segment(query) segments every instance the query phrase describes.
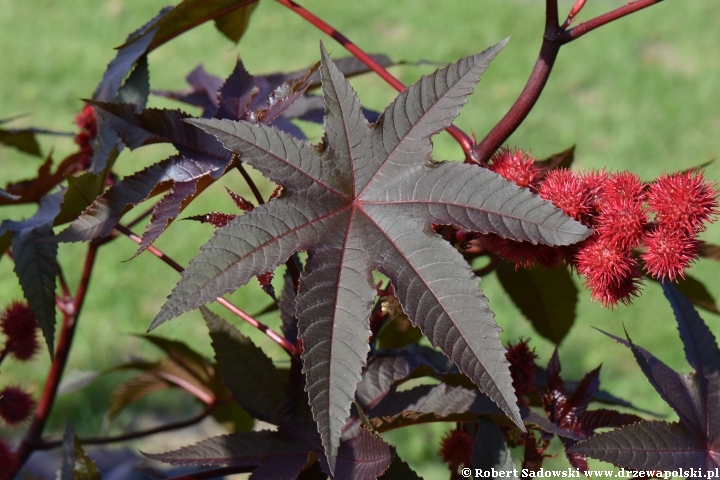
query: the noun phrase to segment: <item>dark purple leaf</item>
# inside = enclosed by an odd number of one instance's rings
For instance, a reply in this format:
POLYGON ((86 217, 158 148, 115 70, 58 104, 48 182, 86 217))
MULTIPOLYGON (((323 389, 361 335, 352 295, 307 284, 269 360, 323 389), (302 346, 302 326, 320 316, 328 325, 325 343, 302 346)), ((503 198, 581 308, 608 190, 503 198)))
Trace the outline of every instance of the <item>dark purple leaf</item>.
MULTIPOLYGON (((478 429, 475 442, 473 447, 472 468, 487 471, 506 471, 510 470, 515 471, 517 467, 513 461, 510 450, 506 443, 504 435, 495 423, 491 420, 485 417, 481 417, 478 424, 478 429)), ((511 475, 503 475, 504 479, 511 475)), ((492 478, 501 478, 493 476, 492 478)))
POLYGON ((236 215, 222 213, 220 212, 211 212, 204 215, 200 215, 188 217, 184 218, 184 220, 191 220, 198 221, 202 223, 207 223, 212 225, 216 228, 220 228, 226 225, 230 221, 236 217, 236 215))
POLYGON ((565 337, 574 323, 578 292, 576 287, 567 268, 563 265, 550 269, 538 267, 528 268, 516 268, 503 260, 496 270, 500 283, 523 314, 532 324, 535 330, 541 335, 556 344, 560 343, 565 337))
MULTIPOLYGON (((362 426, 357 435, 341 444, 337 454, 337 460, 333 480, 375 480, 387 470, 395 455, 394 449, 377 435, 362 426)), ((323 457, 322 460, 324 468, 327 473, 327 466, 323 457)))
POLYGON ((284 413, 285 396, 287 385, 279 376, 270 358, 234 327, 204 307, 200 308, 210 331, 212 343, 223 380, 239 404, 255 417, 267 422, 278 424, 284 413))
POLYGON ((567 400, 567 408, 571 408, 575 409, 575 413, 579 415, 583 414, 592 400, 599 388, 599 375, 601 367, 597 367, 582 378, 573 392, 569 396, 567 400))
POLYGON ((680 425, 663 422, 640 422, 606 433, 598 434, 583 442, 577 444, 569 449, 570 453, 575 453, 605 461, 624 468, 640 470, 667 470, 695 468, 702 468, 704 472, 720 466, 718 459, 708 454, 703 441, 680 425))
POLYGON ((231 39, 239 39, 247 25, 247 18, 254 7, 257 0, 220 0, 209 2, 202 0, 184 0, 175 6, 163 8, 156 17, 128 36, 126 42, 119 47, 116 57, 110 62, 104 75, 93 96, 94 100, 107 102, 113 100, 123 80, 133 67, 138 59, 176 36, 209 20, 215 20, 217 28, 231 39))
POLYGON ((561 152, 552 155, 545 159, 536 161, 535 164, 543 169, 543 174, 553 169, 560 168, 570 168, 574 160, 574 153, 575 147, 574 145, 569 148, 561 152))
POLYGON ((220 88, 218 93, 219 107, 217 112, 215 118, 236 120, 244 118, 253 94, 257 93, 257 89, 253 80, 253 76, 247 72, 238 57, 235 68, 231 74, 220 88))
POLYGON ((18 129, 12 130, 0 129, 0 144, 13 147, 25 153, 42 158, 40 147, 35 136, 35 132, 31 129, 18 129))
POLYGON ((149 458, 174 465, 191 465, 206 466, 217 465, 240 466, 258 466, 267 460, 273 462, 283 462, 285 458, 295 458, 299 455, 308 454, 309 447, 301 443, 283 438, 275 432, 267 431, 254 431, 252 432, 239 432, 232 434, 209 438, 190 446, 183 447, 177 450, 160 454, 143 454, 149 458))
POLYGON ((200 184, 202 177, 185 182, 175 182, 169 193, 153 206, 150 222, 147 225, 140 244, 134 255, 134 257, 140 254, 158 238, 172 222, 184 209, 203 189, 200 184))
POLYGON ((150 89, 149 80, 149 74, 147 60, 147 56, 142 56, 138 61, 133 71, 120 89, 117 94, 116 102, 121 103, 130 104, 134 106, 136 112, 140 112, 145 108, 148 98, 150 89))
POLYGON ((296 295, 294 282, 290 274, 286 273, 283 278, 283 286, 278 304, 280 312, 281 325, 281 329, 284 337, 291 342, 296 343, 298 339, 298 322, 295 313, 295 309, 296 305, 295 300, 296 295))
POLYGON ((206 175, 214 176, 223 171, 227 165, 226 160, 209 161, 203 160, 198 161, 176 155, 127 177, 109 189, 98 198, 68 227, 55 237, 56 241, 65 242, 85 241, 108 235, 126 212, 132 207, 137 205, 154 194, 160 193, 163 186, 175 182, 184 183, 193 181, 206 175))
POLYGON ((500 414, 498 407, 486 396, 476 390, 469 390, 463 387, 451 387, 445 384, 437 385, 424 385, 400 392, 392 392, 386 395, 376 406, 365 411, 366 416, 378 431, 384 431, 411 424, 444 421, 462 421, 475 418, 480 414, 500 414))
POLYGON ((249 480, 273 480, 284 479, 293 480, 297 478, 300 473, 309 462, 308 453, 300 453, 295 455, 285 455, 278 461, 271 459, 263 463, 254 470, 249 480))
POLYGON ((417 346, 399 350, 395 349, 380 352, 369 359, 367 367, 363 372, 361 383, 357 386, 356 397, 363 407, 372 407, 378 402, 394 387, 404 381, 414 378, 416 373, 443 375, 453 370, 453 365, 448 362, 447 357, 427 347, 417 346))
POLYGON ((697 392, 693 391, 692 381, 686 376, 673 370, 645 349, 634 344, 629 340, 622 339, 606 332, 599 330, 606 335, 629 348, 630 348, 638 364, 650 383, 660 395, 674 410, 685 425, 702 425, 704 415, 699 416, 694 406, 698 401, 697 392))
POLYGON ((51 242, 44 241, 53 235, 52 227, 54 219, 58 215, 64 191, 60 190, 56 193, 47 195, 41 199, 36 213, 30 219, 23 221, 6 220, 0 223, 0 234, 12 232, 12 246, 14 258, 14 269, 25 297, 36 317, 47 343, 51 358, 54 354, 54 339, 56 316, 55 292, 56 288, 57 245, 51 242))
POLYGON ((422 480, 422 478, 415 472, 396 454, 391 464, 382 476, 377 478, 379 480, 422 480))
POLYGON ((109 404, 108 417, 111 421, 116 418, 118 414, 128 406, 157 391, 167 389, 172 387, 173 383, 153 373, 144 373, 128 380, 116 388, 112 393, 109 404))
POLYGON ((21 197, 14 200, 0 196, 0 205, 28 203, 36 203, 41 201, 41 199, 54 189, 64 180, 66 175, 69 175, 78 171, 77 165, 80 157, 80 153, 75 153, 63 159, 57 167, 54 172, 52 171, 53 163, 52 154, 48 155, 33 178, 12 183, 7 185, 4 190, 8 194, 21 197))
POLYGON ((703 242, 701 247, 700 254, 701 257, 710 259, 716 261, 720 261, 720 246, 712 244, 705 242, 703 242))
POLYGON ((222 79, 206 72, 200 64, 186 77, 186 81, 192 88, 188 91, 151 91, 155 95, 161 96, 199 107, 203 110, 202 118, 212 118, 217 111, 218 105, 217 91, 224 84, 222 79))
POLYGON ((591 231, 563 214, 560 209, 488 170, 456 162, 433 163, 430 137, 450 126, 490 61, 503 44, 464 59, 423 79, 400 94, 374 126, 364 120, 357 96, 323 51, 322 75, 327 113, 323 152, 266 125, 224 120, 196 120, 188 121, 217 136, 223 144, 284 189, 282 195, 220 228, 190 265, 150 328, 247 283, 253 276, 274 270, 298 250, 310 251, 297 300, 300 336, 304 344, 303 359, 310 401, 331 467, 368 351, 369 315, 375 292, 371 271, 376 270, 389 277, 407 316, 485 392, 518 424, 522 425, 499 331, 473 273, 461 255, 431 230, 431 223, 456 223, 469 230, 495 233, 520 241, 555 245, 572 243, 587 237, 591 231))
POLYGON ((695 370, 700 377, 707 377, 712 374, 720 373, 720 351, 714 336, 692 305, 670 282, 663 282, 663 291, 672 307, 678 324, 678 328, 684 347, 687 361, 695 370))

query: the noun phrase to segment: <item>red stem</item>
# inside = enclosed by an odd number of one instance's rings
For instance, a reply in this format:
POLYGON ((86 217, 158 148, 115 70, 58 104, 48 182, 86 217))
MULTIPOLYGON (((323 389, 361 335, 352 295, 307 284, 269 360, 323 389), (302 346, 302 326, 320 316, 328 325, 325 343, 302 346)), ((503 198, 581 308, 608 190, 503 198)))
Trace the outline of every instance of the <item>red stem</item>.
MULTIPOLYGON (((221 297, 219 297, 215 300, 237 316, 265 334, 280 346, 290 355, 295 358, 299 355, 296 346, 280 335, 276 332, 228 301, 221 297)), ((184 271, 183 267, 154 246, 150 245, 146 250, 157 257, 180 273, 184 271)), ((136 243, 140 244, 141 238, 136 235, 126 227, 118 224, 115 228, 128 237, 136 243)))
MULTIPOLYGON (((170 423, 149 429, 110 437, 102 437, 80 438, 80 443, 84 445, 101 445, 121 442, 149 436, 169 431, 181 429, 195 424, 201 421, 209 415, 210 415, 215 405, 209 405, 199 414, 186 420, 170 423)), ((62 445, 62 440, 54 441, 43 441, 33 445, 36 450, 44 450, 56 448, 62 445)))
POLYGON ((474 149, 475 156, 480 163, 487 163, 493 154, 510 136, 525 119, 535 104, 545 86, 561 46, 599 27, 637 11, 663 1, 664 0, 638 0, 581 24, 569 30, 563 30, 566 25, 560 26, 558 22, 558 9, 557 0, 546 0, 546 20, 542 46, 537 60, 529 79, 519 97, 504 117, 474 149))
MULTIPOLYGON (((292 0, 275 0, 279 3, 293 11, 323 32, 332 37, 357 58, 364 63, 373 71, 394 88, 400 92, 404 91, 405 85, 354 43, 334 28, 292 0)), ((475 162, 472 149, 474 143, 470 137, 460 129, 452 125, 445 130, 457 141, 466 155, 466 162, 475 162)))
POLYGON ((558 22, 558 9, 557 0, 546 0, 546 14, 545 31, 541 48, 538 58, 529 79, 520 95, 508 112, 483 140, 475 148, 475 155, 482 164, 486 164, 493 154, 508 138, 524 120, 535 104, 545 86, 562 44, 560 40, 561 31, 558 22))
POLYGON ((586 22, 582 22, 575 27, 564 32, 562 36, 562 44, 568 43, 593 30, 618 19, 640 10, 661 2, 662 0, 639 0, 632 1, 627 4, 612 11, 594 18, 586 22))
POLYGON ((90 243, 86 256, 80 282, 73 301, 74 313, 70 314, 63 312, 63 324, 53 362, 40 399, 37 405, 34 417, 17 452, 20 467, 34 450, 34 445, 40 439, 50 414, 61 378, 70 352, 79 314, 83 305, 96 257, 98 247, 97 243, 90 243))

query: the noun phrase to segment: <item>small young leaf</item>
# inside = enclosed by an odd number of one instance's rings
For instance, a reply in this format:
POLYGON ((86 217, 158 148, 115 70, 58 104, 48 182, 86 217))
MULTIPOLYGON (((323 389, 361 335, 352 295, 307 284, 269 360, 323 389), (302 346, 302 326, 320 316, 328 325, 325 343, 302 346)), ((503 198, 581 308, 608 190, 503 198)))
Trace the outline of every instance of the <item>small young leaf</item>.
POLYGON ((560 343, 568 333, 574 322, 578 295, 578 291, 567 268, 563 265, 550 269, 538 267, 526 268, 515 268, 507 262, 501 262, 497 269, 498 279, 505 290, 523 314, 532 324, 535 330, 541 335, 556 344, 560 343))
POLYGON ((87 455, 75 435, 72 425, 68 422, 65 433, 63 437, 62 456, 62 463, 59 474, 59 480, 101 480, 100 472, 95 464, 87 455))

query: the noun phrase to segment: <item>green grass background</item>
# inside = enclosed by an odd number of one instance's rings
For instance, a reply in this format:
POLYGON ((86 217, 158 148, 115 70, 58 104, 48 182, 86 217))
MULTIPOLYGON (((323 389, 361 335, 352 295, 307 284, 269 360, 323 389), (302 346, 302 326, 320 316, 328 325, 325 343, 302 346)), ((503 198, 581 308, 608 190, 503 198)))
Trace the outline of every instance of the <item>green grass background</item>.
MULTIPOLYGON (((507 143, 543 157, 577 144, 575 169, 628 169, 648 180, 664 172, 686 169, 717 157, 720 152, 720 50, 715 19, 720 18, 720 3, 668 1, 606 26, 564 47, 546 88, 532 113, 507 143)), ((444 3, 413 0, 346 2, 327 0, 307 0, 302 3, 370 52, 386 53, 396 60, 452 62, 512 35, 511 41, 493 62, 455 125, 481 138, 503 116, 521 90, 534 64, 543 30, 543 2, 536 0, 459 0, 444 3)), ((165 2, 154 0, 54 1, 50 0, 0 1, 0 118, 29 114, 13 125, 74 131, 73 118, 100 79, 106 66, 127 34, 155 15, 165 2)), ((121 238, 101 250, 67 370, 99 370, 137 356, 156 358, 159 353, 131 334, 143 333, 177 280, 176 273, 146 253, 130 262, 135 245, 121 238)), ((649 349, 674 368, 687 371, 671 311, 658 286, 650 283, 633 305, 609 311, 590 301, 588 293, 581 289, 577 322, 559 349, 566 377, 576 379, 602 362, 601 387, 646 408, 669 416, 670 411, 644 379, 628 351, 589 327, 595 326, 620 335, 624 324, 636 343, 649 349)), ((322 39, 334 57, 346 55, 342 47, 275 2, 263 0, 255 12, 246 35, 237 47, 231 44, 208 23, 185 34, 149 55, 151 82, 153 89, 184 89, 184 76, 199 63, 217 76, 229 75, 239 54, 251 73, 296 70, 319 60, 318 40, 322 39)), ((120 430, 145 411, 181 416, 192 404, 169 395, 150 399, 110 424, 104 418, 110 392, 121 376, 103 378, 85 389, 59 398, 49 430, 58 432, 68 415, 81 435, 120 430)), ((443 478, 448 473, 437 458, 438 438, 448 425, 430 425, 387 434, 404 458, 426 478, 443 478)), ((503 342, 530 336, 544 365, 550 356, 554 345, 536 335, 491 274, 481 283, 503 332, 503 342)), ((212 233, 210 228, 189 222, 175 222, 156 245, 185 265, 212 233)), ((212 355, 208 335, 199 314, 189 313, 157 329, 157 334, 185 341, 200 352, 212 355)), ((0 384, 23 384, 38 395, 49 363, 46 352, 28 366, 5 362, 0 371, 0 384)), ((240 176, 232 173, 197 199, 184 215, 234 210, 221 184, 248 195, 240 176)), ((32 176, 41 161, 7 148, 0 148, 0 184, 32 176)), ((352 80, 364 105, 380 111, 395 95, 394 90, 371 74, 352 80)), ((173 150, 163 145, 122 153, 115 171, 124 176, 168 156, 173 150)), ((267 305, 269 301, 253 281, 230 297, 251 314, 267 305)), ((9 259, 0 258, 0 305, 21 296, 9 259)), ((74 287, 85 246, 72 244, 60 246, 60 261, 74 287)), ((700 260, 692 271, 717 298, 720 294, 716 264, 700 260)), ((461 159, 461 151, 447 134, 435 137, 435 159, 461 159)), ((71 138, 42 137, 43 152, 54 150, 56 160, 75 150, 71 138)), ((391 71, 408 84, 435 67, 426 65, 393 67, 391 71)), ((590 1, 580 17, 585 19, 625 3, 618 0, 590 1)), ((280 362, 285 358, 279 348, 244 325, 239 326, 280 362)), ((32 207, 11 207, 0 210, 0 219, 31 215, 32 207)), ((714 224, 702 238, 720 244, 720 227, 714 224)), ((716 162, 705 169, 708 178, 720 181, 720 167, 716 162)), ((712 330, 718 332, 718 316, 701 312, 712 330)), ((151 106, 176 106, 171 102, 154 98, 151 106)), ((567 12, 573 2, 561 1, 561 12, 567 12)), ((278 320, 270 314, 262 319, 274 326, 278 320)), ((320 131, 316 126, 307 131, 317 139, 320 131)), ((563 468, 562 459, 548 465, 563 468)), ((4 433, 17 436, 21 429, 4 433)))

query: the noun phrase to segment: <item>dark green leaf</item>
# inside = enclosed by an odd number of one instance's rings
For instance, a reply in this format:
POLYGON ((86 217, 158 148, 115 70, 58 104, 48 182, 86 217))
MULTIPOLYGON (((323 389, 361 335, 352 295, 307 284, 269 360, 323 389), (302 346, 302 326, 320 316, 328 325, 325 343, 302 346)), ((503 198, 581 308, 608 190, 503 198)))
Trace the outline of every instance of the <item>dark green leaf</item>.
POLYGON ((277 425, 282 417, 287 385, 280 378, 270 358, 247 337, 243 335, 234 327, 206 308, 201 306, 201 311, 210 331, 212 343, 223 380, 241 406, 257 418, 277 425))
POLYGON ((34 132, 30 129, 24 129, 10 130, 0 129, 0 144, 16 148, 21 151, 38 157, 42 157, 42 154, 34 132))
POLYGON ((133 71, 120 89, 117 94, 116 103, 123 103, 133 105, 138 113, 144 109, 146 105, 150 90, 148 64, 146 55, 143 55, 138 61, 133 71))
POLYGON ((68 421, 63 439, 62 456, 62 463, 59 474, 59 480, 101 480, 100 472, 95 464, 87 455, 75 435, 71 425, 68 421))
POLYGON ((559 344, 567 334, 574 323, 578 291, 567 268, 563 265, 550 269, 538 267, 516 269, 507 262, 501 262, 497 269, 498 278, 505 290, 522 313, 532 324, 535 330, 543 336, 554 343, 559 344))
POLYGON ((390 466, 381 477, 378 477, 378 480, 422 480, 422 478, 415 472, 396 454, 390 466))
MULTIPOLYGON (((472 468, 481 470, 485 472, 500 471, 511 471, 516 472, 516 466, 512 459, 510 450, 505 441, 505 438, 502 432, 493 421, 485 417, 481 417, 478 424, 478 429, 474 446, 473 447, 472 468)), ((518 475, 503 475, 503 478, 514 477, 518 475)), ((487 478, 501 478, 496 475, 487 478)))

